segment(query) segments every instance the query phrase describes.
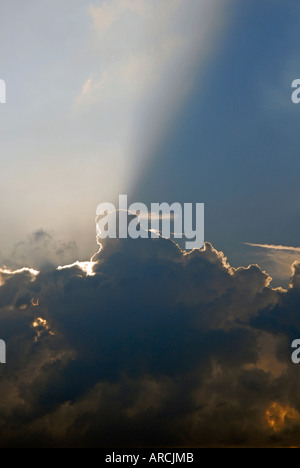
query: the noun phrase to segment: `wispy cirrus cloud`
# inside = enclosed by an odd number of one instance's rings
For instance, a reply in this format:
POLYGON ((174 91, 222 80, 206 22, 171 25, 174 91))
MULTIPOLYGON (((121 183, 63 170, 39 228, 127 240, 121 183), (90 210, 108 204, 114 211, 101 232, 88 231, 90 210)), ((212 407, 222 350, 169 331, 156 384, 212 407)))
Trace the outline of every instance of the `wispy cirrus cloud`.
POLYGON ((265 244, 243 243, 246 245, 252 247, 256 247, 271 250, 287 251, 300 252, 300 247, 286 246, 281 245, 265 244))

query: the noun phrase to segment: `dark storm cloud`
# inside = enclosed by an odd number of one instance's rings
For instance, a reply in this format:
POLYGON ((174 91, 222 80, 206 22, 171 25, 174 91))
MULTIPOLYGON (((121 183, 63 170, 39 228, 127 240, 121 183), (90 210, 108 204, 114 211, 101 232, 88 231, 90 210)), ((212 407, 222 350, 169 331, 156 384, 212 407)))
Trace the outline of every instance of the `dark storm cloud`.
POLYGON ((95 259, 94 276, 87 276, 78 265, 61 271, 42 271, 38 277, 27 271, 1 275, 0 300, 0 314, 1 338, 7 341, 8 364, 1 367, 0 439, 3 446, 156 446, 262 446, 295 445, 300 429, 300 398, 294 396, 293 389, 300 384, 297 366, 291 365, 290 352, 291 329, 295 338, 300 329, 297 307, 300 296, 300 268, 295 264, 292 288, 287 291, 270 289, 270 277, 257 266, 235 269, 231 268, 223 254, 207 243, 203 250, 184 255, 171 241, 159 240, 110 241, 95 259))

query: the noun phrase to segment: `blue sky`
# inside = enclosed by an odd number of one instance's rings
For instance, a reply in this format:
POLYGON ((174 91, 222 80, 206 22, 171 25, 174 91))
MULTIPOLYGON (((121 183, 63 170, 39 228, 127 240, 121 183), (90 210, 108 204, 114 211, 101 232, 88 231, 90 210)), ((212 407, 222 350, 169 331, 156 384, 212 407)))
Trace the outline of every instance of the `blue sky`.
POLYGON ((287 3, 282 1, 268 2, 244 1, 235 5, 231 23, 217 53, 207 65, 204 80, 199 77, 191 95, 178 116, 173 121, 170 132, 161 140, 149 170, 139 186, 138 191, 148 197, 152 197, 151 180, 156 179, 155 189, 158 198, 206 201, 206 237, 238 262, 248 262, 253 251, 241 249, 242 242, 252 242, 267 244, 299 245, 298 235, 299 217, 299 139, 300 108, 291 103, 291 83, 299 74, 299 32, 298 23, 300 8, 296 2, 287 3))

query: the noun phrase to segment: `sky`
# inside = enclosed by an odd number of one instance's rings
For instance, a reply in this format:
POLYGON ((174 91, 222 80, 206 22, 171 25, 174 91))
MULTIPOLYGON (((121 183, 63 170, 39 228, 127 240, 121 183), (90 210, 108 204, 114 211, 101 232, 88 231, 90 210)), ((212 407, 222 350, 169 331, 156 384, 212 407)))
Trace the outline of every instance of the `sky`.
MULTIPOLYGON (((95 211, 99 203, 116 201, 119 194, 127 193, 132 202, 202 202, 206 204, 206 239, 226 252, 235 266, 260 261, 272 273, 278 284, 286 284, 290 275, 290 258, 286 259, 283 274, 270 252, 245 248, 244 243, 297 246, 297 196, 299 192, 297 170, 299 109, 291 101, 291 83, 298 75, 298 25, 299 5, 293 0, 288 6, 282 1, 193 1, 167 0, 163 1, 125 0, 89 3, 77 0, 63 2, 29 1, 25 10, 16 0, 3 5, 3 24, 0 32, 1 72, 7 86, 7 104, 1 107, 1 220, 1 262, 21 265, 25 259, 17 256, 19 242, 29 243, 35 232, 42 230, 55 239, 55 244, 77 246, 66 250, 65 260, 90 258, 95 248, 95 211)), ((61 262, 55 245, 38 263, 61 262)), ((28 253, 27 266, 38 260, 28 253)))
POLYGON ((3 156, 1 163, 1 202, 0 215, 5 220, 2 237, 4 254, 35 231, 42 229, 56 236, 60 242, 76 241, 82 258, 90 256, 95 246, 95 215, 97 204, 104 202, 114 202, 122 192, 134 196, 136 185, 148 170, 148 162, 154 158, 156 146, 171 126, 173 116, 179 114, 198 79, 199 67, 205 72, 205 64, 218 48, 231 14, 219 1, 184 2, 180 0, 152 1, 141 0, 129 1, 125 0, 89 3, 77 0, 64 2, 30 1, 24 10, 17 1, 6 3, 3 8, 3 26, 0 33, 1 61, 2 73, 7 85, 7 105, 1 109, 1 141, 3 156))
POLYGON ((134 0, 27 0, 12 0, 1 5, 0 52, 0 78, 6 81, 7 103, 0 105, 0 336, 7 344, 7 365, 1 365, 0 446, 100 446, 105 447, 298 446, 300 427, 300 401, 295 390, 299 385, 298 368, 291 362, 291 342, 300 337, 299 308, 300 294, 299 187, 300 107, 291 102, 293 80, 300 78, 299 3, 295 0, 134 0), (120 194, 127 194, 129 203, 205 203, 205 246, 187 254, 169 239, 109 240, 99 250, 95 226, 96 208, 101 202, 116 203, 120 194))

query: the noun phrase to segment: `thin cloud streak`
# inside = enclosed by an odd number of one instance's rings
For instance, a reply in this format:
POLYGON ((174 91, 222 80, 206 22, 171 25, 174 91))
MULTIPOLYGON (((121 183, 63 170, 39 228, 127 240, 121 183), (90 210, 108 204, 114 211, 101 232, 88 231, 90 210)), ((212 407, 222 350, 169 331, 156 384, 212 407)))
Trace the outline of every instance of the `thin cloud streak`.
POLYGON ((257 244, 249 243, 245 243, 243 244, 252 247, 257 247, 265 249, 273 250, 286 251, 300 252, 300 247, 284 246, 280 245, 264 244, 257 244))

